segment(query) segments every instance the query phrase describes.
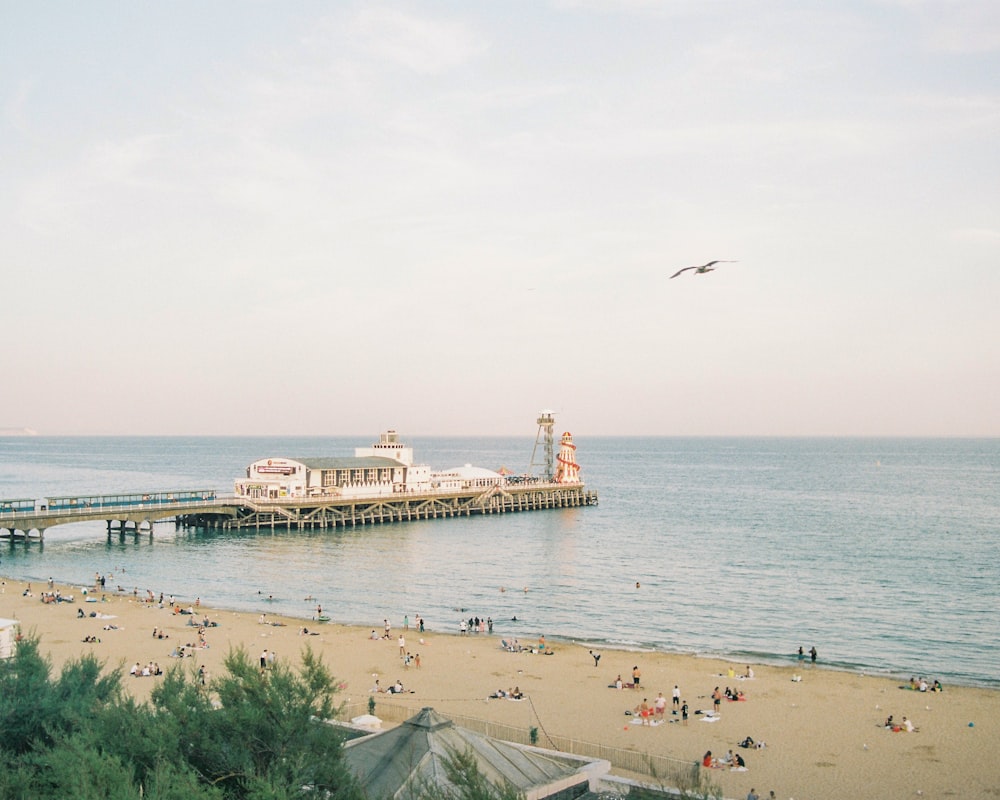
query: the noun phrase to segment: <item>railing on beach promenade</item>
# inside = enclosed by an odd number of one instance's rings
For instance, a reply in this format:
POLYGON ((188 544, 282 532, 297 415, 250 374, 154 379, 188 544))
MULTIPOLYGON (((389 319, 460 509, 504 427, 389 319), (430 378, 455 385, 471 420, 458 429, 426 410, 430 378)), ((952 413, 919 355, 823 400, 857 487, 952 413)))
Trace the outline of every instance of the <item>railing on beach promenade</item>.
MULTIPOLYGON (((535 745, 583 757, 603 759, 611 763, 612 767, 638 775, 663 777, 691 767, 694 761, 656 754, 645 753, 556 735, 552 736, 539 732, 539 738, 535 745)), ((531 745, 530 732, 522 728, 479 718, 439 711, 444 716, 452 720, 456 725, 492 738, 524 745, 531 745)), ((421 709, 395 703, 377 702, 374 715, 385 722, 401 723, 418 714, 421 709)), ((369 713, 367 703, 344 704, 341 721, 347 722, 351 719, 369 713)))

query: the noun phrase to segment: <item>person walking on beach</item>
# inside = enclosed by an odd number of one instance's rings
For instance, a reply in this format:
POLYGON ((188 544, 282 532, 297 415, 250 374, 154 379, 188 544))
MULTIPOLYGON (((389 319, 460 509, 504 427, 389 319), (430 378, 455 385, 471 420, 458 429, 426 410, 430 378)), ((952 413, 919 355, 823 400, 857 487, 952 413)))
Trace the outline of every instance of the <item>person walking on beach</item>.
POLYGON ((593 657, 594 660, 595 668, 598 667, 601 656, 601 653, 596 653, 592 650, 589 650, 589 654, 593 657))
POLYGON ((682 725, 687 727, 688 721, 689 709, 688 704, 684 701, 681 707, 682 725))

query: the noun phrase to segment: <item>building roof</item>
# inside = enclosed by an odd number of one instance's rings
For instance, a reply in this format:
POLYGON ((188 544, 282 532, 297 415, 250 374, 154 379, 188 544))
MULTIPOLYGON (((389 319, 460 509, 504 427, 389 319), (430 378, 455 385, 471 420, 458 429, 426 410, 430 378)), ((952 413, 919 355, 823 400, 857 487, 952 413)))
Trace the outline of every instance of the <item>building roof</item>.
POLYGON ((405 466, 403 462, 392 458, 381 456, 365 456, 361 457, 338 457, 318 458, 314 457, 290 459, 301 463, 308 469, 321 470, 344 469, 381 468, 405 466))
POLYGON ((485 468, 473 466, 469 464, 442 470, 440 474, 457 475, 461 478, 470 480, 475 479, 483 479, 494 480, 501 479, 503 476, 498 472, 485 468))
POLYGON ((527 796, 542 797, 549 793, 538 789, 556 784, 559 789, 588 781, 588 775, 581 771, 593 761, 574 756, 522 746, 488 737, 460 727, 430 708, 424 708, 415 716, 393 729, 346 743, 344 753, 348 765, 360 781, 368 796, 401 800, 419 795, 425 786, 448 786, 446 763, 455 753, 471 751, 481 774, 493 784, 510 783, 527 796))

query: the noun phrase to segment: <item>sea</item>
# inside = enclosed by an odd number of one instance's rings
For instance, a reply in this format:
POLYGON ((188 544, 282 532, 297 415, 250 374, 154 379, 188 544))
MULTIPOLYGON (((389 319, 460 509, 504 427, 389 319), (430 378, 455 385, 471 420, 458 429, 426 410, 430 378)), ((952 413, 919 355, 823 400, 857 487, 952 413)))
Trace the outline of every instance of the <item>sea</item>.
MULTIPOLYGON (((107 589, 172 594, 184 603, 310 619, 318 602, 334 621, 378 628, 422 617, 429 631, 458 632, 461 619, 490 617, 496 636, 578 642, 592 648, 677 652, 748 664, 796 664, 798 647, 818 649, 817 667, 1000 689, 1000 438, 692 438, 575 436, 582 478, 599 496, 599 506, 387 524, 318 532, 190 530, 159 522, 151 535, 108 536, 104 522, 54 527, 39 541, 0 544, 0 574, 11 580, 91 585, 96 572, 109 576, 107 589)), ((226 493, 257 458, 346 456, 378 437, 22 437, 0 437, 0 499, 205 489, 226 493)), ((536 440, 530 437, 403 437, 418 461, 439 469, 467 465, 527 472, 536 440)), ((10 585, 0 600, 0 616, 10 616, 10 585)))

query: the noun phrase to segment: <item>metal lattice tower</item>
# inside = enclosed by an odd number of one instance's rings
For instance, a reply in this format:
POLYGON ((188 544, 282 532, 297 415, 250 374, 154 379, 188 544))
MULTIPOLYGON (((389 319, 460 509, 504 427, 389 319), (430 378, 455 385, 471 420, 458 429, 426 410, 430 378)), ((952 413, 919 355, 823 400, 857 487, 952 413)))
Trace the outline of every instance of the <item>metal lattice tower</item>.
POLYGON ((554 477, 555 458, 554 453, 554 412, 550 410, 542 410, 537 420, 538 430, 528 470, 529 474, 534 475, 536 466, 542 468, 542 477, 547 481, 552 481, 554 477), (540 443, 543 447, 543 460, 539 462, 536 458, 540 443))

